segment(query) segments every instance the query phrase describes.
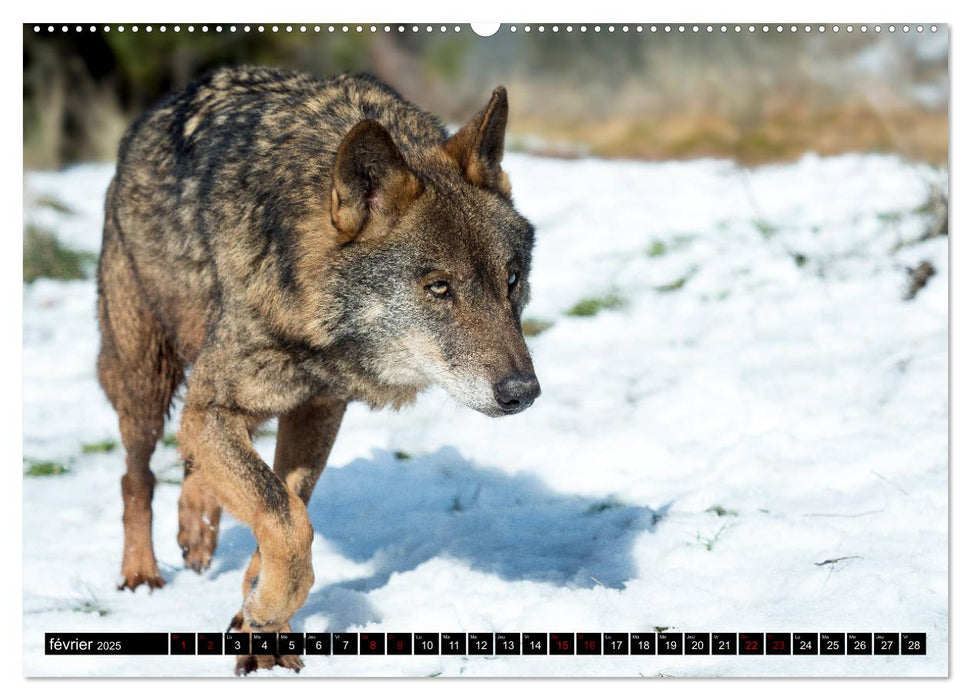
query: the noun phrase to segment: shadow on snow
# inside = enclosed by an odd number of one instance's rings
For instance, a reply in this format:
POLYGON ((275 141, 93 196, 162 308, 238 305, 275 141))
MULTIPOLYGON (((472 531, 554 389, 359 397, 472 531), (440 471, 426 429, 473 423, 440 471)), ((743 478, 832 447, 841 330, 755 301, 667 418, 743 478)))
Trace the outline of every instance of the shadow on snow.
MULTIPOLYGON (((403 461, 386 452, 376 452, 372 460, 357 459, 343 467, 324 470, 308 509, 317 537, 322 537, 343 556, 356 562, 371 562, 374 573, 366 577, 340 581, 312 591, 305 605, 292 621, 296 630, 309 615, 324 614, 330 618, 329 628, 334 632, 377 619, 362 594, 383 586, 394 572, 406 572, 439 555, 465 562, 471 568, 510 580, 528 580, 586 589, 599 584, 618 589, 637 574, 631 552, 635 537, 652 529, 668 510, 626 505, 614 498, 594 498, 556 493, 533 475, 511 475, 470 462, 454 448, 446 447, 433 454, 403 461)), ((212 575, 244 569, 255 547, 255 540, 247 527, 237 525, 223 532, 213 565, 212 575)))

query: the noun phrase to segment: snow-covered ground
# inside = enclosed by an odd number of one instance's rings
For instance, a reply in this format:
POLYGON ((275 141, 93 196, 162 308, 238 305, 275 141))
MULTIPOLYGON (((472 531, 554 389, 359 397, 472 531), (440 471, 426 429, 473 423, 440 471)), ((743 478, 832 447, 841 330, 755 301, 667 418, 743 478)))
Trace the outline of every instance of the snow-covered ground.
MULTIPOLYGON (((549 160, 513 154, 506 159, 518 205, 538 228, 532 302, 525 315, 554 325, 529 341, 544 394, 529 412, 497 421, 463 409, 436 389, 400 413, 351 408, 312 502, 316 583, 293 627, 298 631, 647 631, 927 632, 928 656, 306 657, 304 675, 945 675, 948 670, 948 239, 912 243, 929 224, 921 208, 931 181, 946 185, 946 174, 884 156, 807 157, 794 164, 743 170, 728 162, 641 163, 549 160), (913 301, 902 301, 908 267, 928 259, 938 272, 913 301), (583 299, 615 295, 625 303, 584 318, 565 313, 583 299)), ((24 462, 53 461, 69 467, 64 475, 24 477, 24 672, 29 675, 230 675, 231 657, 44 657, 44 631, 222 631, 239 606, 242 571, 255 543, 247 529, 227 516, 213 568, 202 577, 184 568, 176 541, 179 468, 176 448, 160 445, 156 453, 155 547, 168 586, 155 594, 116 592, 122 542, 119 451, 84 453, 82 445, 118 439, 115 417, 95 379, 95 283, 40 280, 24 288, 24 462)), ((102 201, 112 167, 99 165, 26 175, 28 219, 50 228, 68 245, 93 252, 99 248, 102 201), (54 198, 71 212, 43 205, 54 198)), ((267 435, 256 446, 269 460, 274 437, 267 435)))

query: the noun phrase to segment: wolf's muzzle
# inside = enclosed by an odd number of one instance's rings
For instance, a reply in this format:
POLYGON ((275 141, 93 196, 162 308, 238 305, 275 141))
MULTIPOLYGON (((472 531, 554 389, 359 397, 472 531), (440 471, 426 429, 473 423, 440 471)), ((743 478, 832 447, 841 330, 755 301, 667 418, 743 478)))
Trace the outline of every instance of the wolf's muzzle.
POLYGON ((540 394, 540 384, 533 374, 527 375, 513 375, 498 382, 494 385, 494 398, 504 413, 511 414, 520 412, 529 407, 540 394))

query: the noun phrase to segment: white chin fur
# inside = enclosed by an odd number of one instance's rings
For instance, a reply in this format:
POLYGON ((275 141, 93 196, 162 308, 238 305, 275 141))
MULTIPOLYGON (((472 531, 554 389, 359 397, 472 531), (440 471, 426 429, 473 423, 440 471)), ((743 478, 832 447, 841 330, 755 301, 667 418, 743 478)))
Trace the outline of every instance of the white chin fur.
POLYGON ((437 371, 428 379, 434 384, 445 390, 451 397, 468 408, 492 417, 496 417, 505 414, 495 402, 491 383, 482 377, 473 375, 455 375, 441 371, 437 371))

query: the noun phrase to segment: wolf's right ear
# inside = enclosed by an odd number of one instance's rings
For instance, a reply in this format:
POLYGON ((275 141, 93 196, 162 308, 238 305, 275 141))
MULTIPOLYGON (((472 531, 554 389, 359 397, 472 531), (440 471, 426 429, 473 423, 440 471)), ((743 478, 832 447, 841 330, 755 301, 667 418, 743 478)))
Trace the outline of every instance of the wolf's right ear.
POLYGON ((421 192, 421 182, 408 166, 387 130, 376 121, 366 120, 357 124, 344 138, 339 148, 335 162, 331 198, 331 220, 339 234, 339 243, 346 243, 362 234, 376 219, 395 220, 421 192))

